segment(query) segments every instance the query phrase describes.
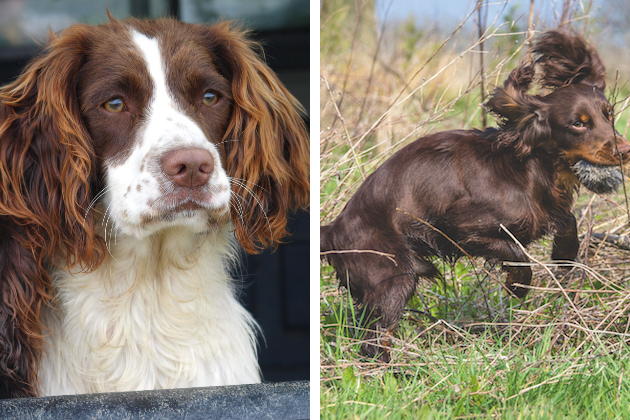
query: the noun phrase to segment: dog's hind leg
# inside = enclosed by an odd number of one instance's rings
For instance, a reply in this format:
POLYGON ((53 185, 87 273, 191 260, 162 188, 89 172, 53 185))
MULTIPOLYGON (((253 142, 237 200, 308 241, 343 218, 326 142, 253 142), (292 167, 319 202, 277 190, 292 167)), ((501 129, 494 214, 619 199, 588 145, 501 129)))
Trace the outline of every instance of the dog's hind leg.
POLYGON ((409 259, 403 261, 399 260, 399 265, 389 270, 384 279, 378 282, 372 290, 364 296, 363 305, 370 313, 368 324, 369 329, 361 351, 368 356, 378 358, 385 362, 389 362, 391 358, 390 351, 392 335, 397 328, 407 302, 415 293, 418 277, 433 278, 440 273, 430 262, 419 259, 415 260, 409 259))

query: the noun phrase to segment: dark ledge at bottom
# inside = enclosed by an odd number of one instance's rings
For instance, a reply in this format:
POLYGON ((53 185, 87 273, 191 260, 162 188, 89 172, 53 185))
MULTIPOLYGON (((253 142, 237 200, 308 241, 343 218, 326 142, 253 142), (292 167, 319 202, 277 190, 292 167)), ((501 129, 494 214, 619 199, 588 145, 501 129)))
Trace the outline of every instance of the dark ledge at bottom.
POLYGON ((295 382, 267 383, 260 384, 214 387, 94 394, 0 400, 0 419, 61 419, 65 420, 76 419, 188 419, 309 419, 309 383, 305 381, 295 382))

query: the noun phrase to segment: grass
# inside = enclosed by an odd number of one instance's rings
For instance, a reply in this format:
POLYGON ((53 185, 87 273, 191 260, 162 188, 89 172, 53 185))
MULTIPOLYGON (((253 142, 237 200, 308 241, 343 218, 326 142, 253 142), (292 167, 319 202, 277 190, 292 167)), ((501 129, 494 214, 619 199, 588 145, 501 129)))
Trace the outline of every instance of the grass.
MULTIPOLYGON (((339 288, 331 267, 322 262, 320 282, 321 394, 321 418, 430 418, 582 419, 630 418, 630 377, 628 356, 630 341, 630 251, 591 237, 598 233, 630 236, 628 201, 624 192, 602 197, 582 190, 574 210, 580 235, 579 262, 559 266, 550 262, 551 238, 542 239, 528 248, 533 264, 533 287, 525 301, 510 298, 503 289, 504 272, 480 260, 463 258, 457 262, 434 261, 444 275, 444 283, 420 282, 395 334, 390 365, 360 356, 359 351, 364 330, 359 328, 362 312, 354 306, 347 290, 339 288)), ((365 10, 351 6, 370 3, 334 1, 338 9, 322 8, 320 190, 322 224, 332 221, 368 174, 400 147, 427 133, 456 128, 478 128, 482 126, 478 36, 468 25, 441 31, 415 27, 411 20, 390 28, 360 16, 365 10)), ((526 56, 526 24, 490 17, 484 32, 484 97, 526 56)), ((606 63, 609 70, 608 92, 615 105, 617 130, 627 137, 630 120, 627 74, 615 74, 615 64, 606 63)), ((566 20, 575 20, 574 27, 594 41, 604 21, 586 14, 571 2, 564 2, 566 20)), ((595 45, 606 49, 605 41, 595 45)))
MULTIPOLYGON (((340 364, 327 373, 328 377, 322 381, 322 418, 412 418, 416 419, 497 417, 504 418, 566 418, 577 419, 628 418, 630 411, 627 402, 630 397, 630 388, 619 372, 628 372, 629 359, 615 354, 600 354, 602 350, 595 345, 580 349, 579 359, 553 353, 553 330, 546 329, 540 342, 532 348, 497 341, 490 333, 472 336, 458 332, 455 346, 447 334, 443 336, 440 343, 418 354, 412 363, 396 363, 386 367, 367 363, 358 366, 352 361, 340 364)), ((504 341, 509 341, 509 337, 503 336, 504 341)))
MULTIPOLYGON (((461 262, 446 266, 445 284, 420 284, 418 292, 410 302, 396 335, 392 363, 388 365, 358 355, 363 331, 358 327, 362 314, 352 304, 348 292, 335 286, 328 265, 322 269, 321 338, 321 418, 480 418, 495 416, 501 418, 629 418, 630 379, 628 369, 628 266, 623 277, 608 272, 608 277, 599 277, 605 270, 587 277, 575 276, 577 267, 560 278, 562 287, 540 283, 547 281, 540 266, 535 271, 539 289, 532 292, 525 304, 508 297, 499 286, 484 278, 472 266, 461 262)), ((609 254, 603 260, 614 261, 609 254)), ((493 273, 500 277, 501 273, 495 269, 493 273)), ((591 264, 597 268, 602 261, 591 264)))

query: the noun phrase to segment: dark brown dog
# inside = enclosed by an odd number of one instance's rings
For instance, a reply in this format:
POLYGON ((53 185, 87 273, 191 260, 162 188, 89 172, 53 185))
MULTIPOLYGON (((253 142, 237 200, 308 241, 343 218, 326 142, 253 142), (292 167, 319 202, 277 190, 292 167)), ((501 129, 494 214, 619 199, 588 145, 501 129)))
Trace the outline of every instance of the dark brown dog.
MULTIPOLYGON (((333 223, 321 228, 321 251, 372 250, 394 255, 395 262, 373 253, 328 253, 327 257, 342 283, 370 315, 367 324, 372 331, 362 349, 367 355, 389 360, 388 344, 384 338, 396 329, 406 303, 416 290, 417 277, 434 278, 440 275, 428 256, 456 259, 463 253, 451 240, 469 254, 495 262, 524 262, 528 260, 523 251, 499 225, 503 225, 525 246, 549 233, 555 233, 552 255, 553 260, 574 260, 578 250, 576 223, 571 211, 575 192, 580 182, 597 193, 613 192, 623 180, 619 165, 630 160, 630 144, 614 130, 611 105, 604 95, 605 69, 597 53, 576 35, 558 31, 549 31, 540 36, 534 48, 535 65, 523 65, 512 71, 503 87, 497 88, 486 105, 500 119, 500 129, 446 131, 422 138, 401 149, 369 176, 333 223), (544 96, 527 94, 535 75, 535 67, 539 69, 541 85, 554 91, 544 96)), ((505 266, 508 287, 517 297, 524 297, 528 290, 513 284, 529 285, 532 273, 529 267, 505 266)))

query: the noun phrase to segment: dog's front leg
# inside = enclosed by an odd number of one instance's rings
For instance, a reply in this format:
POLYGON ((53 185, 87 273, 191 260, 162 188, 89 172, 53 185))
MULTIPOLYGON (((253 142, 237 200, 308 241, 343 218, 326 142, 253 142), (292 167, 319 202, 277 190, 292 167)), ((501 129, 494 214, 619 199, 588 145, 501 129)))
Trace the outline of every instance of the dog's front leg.
POLYGON ((506 285, 511 292, 517 297, 522 299, 528 294, 529 289, 515 285, 516 283, 524 285, 530 285, 532 276, 532 271, 530 267, 524 266, 508 266, 504 265, 502 270, 506 271, 507 275, 506 285))
POLYGON ((527 286, 531 283, 532 273, 531 267, 527 266, 509 265, 509 262, 529 262, 528 258, 523 251, 512 242, 501 242, 493 249, 494 255, 503 261, 502 269, 508 274, 505 283, 510 292, 518 298, 523 298, 528 294, 529 288, 520 287, 515 284, 518 284, 527 286))
POLYGON ((557 227, 557 231, 554 237, 554 241, 553 245, 551 258, 554 260, 568 260, 575 261, 578 252, 579 244, 577 232, 576 220, 572 213, 568 213, 565 217, 561 224, 557 227))

